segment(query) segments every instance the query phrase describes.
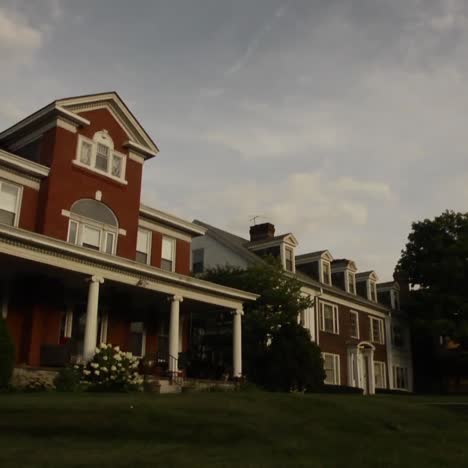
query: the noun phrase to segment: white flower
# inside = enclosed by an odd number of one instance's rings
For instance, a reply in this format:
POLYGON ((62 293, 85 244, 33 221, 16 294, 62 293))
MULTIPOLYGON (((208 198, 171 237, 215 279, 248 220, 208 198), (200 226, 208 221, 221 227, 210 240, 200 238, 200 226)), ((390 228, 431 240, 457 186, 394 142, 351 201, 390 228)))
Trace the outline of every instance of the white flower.
POLYGON ((74 366, 75 369, 79 369, 79 366, 78 365, 74 365, 74 366))
POLYGON ((114 366, 111 366, 111 371, 116 371, 117 370, 116 366, 112 365, 114 366))
POLYGON ((114 346, 114 350, 117 352, 120 352, 120 348, 121 347, 117 346, 115 348, 114 346))
POLYGON ((99 354, 100 350, 100 348, 96 348, 95 350, 95 354, 99 354))
POLYGON ((105 343, 101 343, 100 347, 103 349, 107 349, 107 345, 105 343))
POLYGON ((131 352, 127 352, 126 355, 126 356, 128 359, 132 359, 133 358, 133 354, 131 352))
POLYGON ((102 367, 101 370, 103 372, 108 372, 108 369, 106 367, 102 367))
POLYGON ((89 375, 92 373, 88 370, 84 370, 83 373, 85 375, 89 375))
POLYGON ((103 360, 106 361, 108 360, 108 357, 107 356, 103 356, 103 360))
POLYGON ((113 358, 118 361, 121 361, 121 356, 118 354, 114 354, 113 358))
POLYGON ((100 371, 99 370, 95 370, 94 373, 95 375, 99 376, 100 375, 100 371))

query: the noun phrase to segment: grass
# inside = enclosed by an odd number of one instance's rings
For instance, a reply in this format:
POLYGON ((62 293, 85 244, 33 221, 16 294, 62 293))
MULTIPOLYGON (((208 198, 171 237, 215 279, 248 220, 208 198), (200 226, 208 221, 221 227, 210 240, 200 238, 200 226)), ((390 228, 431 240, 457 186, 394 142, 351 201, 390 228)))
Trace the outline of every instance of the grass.
POLYGON ((206 467, 210 466, 229 467, 298 467, 302 466, 323 467, 468 467, 468 398, 442 398, 387 396, 364 397, 351 395, 296 395, 247 392, 243 393, 205 393, 177 395, 37 394, 20 394, 0 395, 0 467, 87 467, 206 467), (463 401, 467 406, 448 404, 463 401))

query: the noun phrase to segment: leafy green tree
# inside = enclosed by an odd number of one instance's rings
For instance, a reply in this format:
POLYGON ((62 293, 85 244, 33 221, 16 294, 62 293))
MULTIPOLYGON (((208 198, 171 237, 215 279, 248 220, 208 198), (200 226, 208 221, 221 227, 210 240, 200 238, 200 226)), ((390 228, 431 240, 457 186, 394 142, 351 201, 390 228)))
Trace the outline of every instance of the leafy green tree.
POLYGON ((411 232, 397 267, 397 275, 406 278, 411 288, 409 293, 407 307, 410 312, 414 327, 429 334, 446 335, 459 340, 465 339, 468 335, 468 214, 448 211, 433 219, 427 219, 413 223, 411 232))
POLYGON ((5 320, 2 318, 0 318, 0 389, 3 389, 7 388, 11 379, 14 367, 15 353, 13 341, 7 328, 5 320))
POLYGON ((272 341, 266 353, 262 376, 263 380, 262 385, 266 388, 273 391, 320 391, 326 376, 323 365, 323 360, 320 349, 316 344, 311 341, 309 332, 297 323, 292 323, 283 326, 273 334, 272 341))
POLYGON ((244 371, 249 379, 256 383, 264 383, 265 376, 264 371, 267 361, 271 355, 270 346, 278 332, 284 326, 297 324, 299 314, 312 305, 311 299, 301 293, 301 285, 297 279, 284 271, 281 265, 276 259, 267 257, 264 263, 253 265, 246 269, 231 266, 217 267, 206 272, 203 279, 261 295, 255 302, 249 302, 244 305, 245 314, 243 318, 243 345, 244 371))

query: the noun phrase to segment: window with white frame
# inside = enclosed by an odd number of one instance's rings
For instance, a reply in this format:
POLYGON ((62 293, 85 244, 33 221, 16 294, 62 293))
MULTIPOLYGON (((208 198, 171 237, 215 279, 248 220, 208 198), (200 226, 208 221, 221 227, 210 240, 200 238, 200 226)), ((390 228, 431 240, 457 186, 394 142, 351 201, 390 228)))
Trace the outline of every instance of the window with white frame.
POLYGON ((375 386, 377 388, 386 388, 386 367, 385 362, 375 361, 374 362, 374 366, 375 386))
POLYGON ((114 150, 114 144, 110 136, 107 131, 103 130, 95 134, 92 140, 80 135, 78 141, 78 148, 75 163, 111 177, 122 181, 125 179, 126 157, 125 155, 114 150))
POLYGON ((169 271, 175 271, 175 248, 176 244, 175 239, 167 237, 163 237, 162 242, 161 268, 161 269, 169 271))
POLYGON ((394 324, 392 328, 392 342, 395 347, 404 347, 405 345, 405 341, 403 328, 399 325, 398 324, 394 324))
POLYGON ((352 271, 347 271, 347 278, 348 292, 352 294, 356 294, 356 290, 355 275, 352 271))
POLYGON ((285 247, 285 269, 290 272, 294 272, 294 253, 293 249, 289 247, 285 247))
POLYGON ((371 341, 375 343, 382 344, 384 344, 384 323, 382 319, 373 317, 370 317, 370 331, 371 341))
POLYGON ((141 357, 145 355, 146 341, 146 333, 144 323, 140 321, 141 322, 130 322, 129 350, 134 356, 141 357))
POLYGON ((375 281, 369 281, 369 299, 374 302, 377 302, 377 296, 376 285, 375 281))
POLYGON ((350 337, 359 339, 359 316, 358 312, 354 311, 350 311, 350 337))
POLYGON ((20 200, 22 191, 22 187, 2 180, 0 180, 0 223, 7 224, 13 226, 17 226, 18 224, 20 208, 20 200))
POLYGON ((137 237, 136 260, 137 262, 145 264, 149 264, 151 255, 151 232, 147 230, 138 229, 137 237))
POLYGON ((322 260, 322 282, 326 284, 331 285, 331 267, 330 262, 322 260))
POLYGON ((337 334, 339 334, 339 325, 338 306, 329 303, 321 302, 320 317, 320 327, 321 331, 337 334))
POLYGON ((73 204, 69 214, 70 218, 69 223, 67 241, 71 243, 112 255, 116 254, 116 250, 118 231, 118 223, 115 214, 103 203, 96 200, 88 199, 79 200, 73 204))
POLYGON ((323 358, 324 362, 324 369, 326 376, 324 382, 325 384, 334 385, 340 385, 340 356, 336 354, 322 353, 323 358))
POLYGON ((409 389, 408 380, 408 369, 403 367, 395 366, 393 366, 393 382, 394 388, 398 389, 407 390, 409 389))

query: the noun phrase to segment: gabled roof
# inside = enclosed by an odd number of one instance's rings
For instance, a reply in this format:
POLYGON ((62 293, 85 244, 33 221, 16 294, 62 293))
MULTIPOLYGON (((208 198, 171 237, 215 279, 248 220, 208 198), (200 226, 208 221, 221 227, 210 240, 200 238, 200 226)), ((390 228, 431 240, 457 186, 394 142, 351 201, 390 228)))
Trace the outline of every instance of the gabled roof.
POLYGON ((356 274, 356 281, 365 281, 363 280, 371 279, 375 281, 378 281, 378 277, 375 271, 370 270, 372 271, 361 272, 356 274))
POLYGON ((295 236, 291 233, 287 233, 269 238, 262 239, 255 241, 247 241, 246 245, 248 248, 255 249, 264 245, 277 244, 284 242, 293 246, 297 248, 298 242, 295 236))
MULTIPOLYGON (((195 220, 192 222, 207 229, 206 234, 228 249, 236 253, 248 263, 253 264, 264 263, 264 259, 247 248, 250 242, 246 239, 213 226, 199 220, 195 220)), ((347 299, 353 302, 377 308, 388 313, 388 308, 382 304, 374 302, 360 296, 351 294, 336 286, 320 283, 309 276, 296 269, 295 273, 286 272, 286 274, 296 277, 303 285, 311 287, 317 290, 324 290, 347 299)), ((327 250, 312 253, 315 255, 327 253, 331 256, 327 250)), ((299 257, 311 255, 312 254, 305 254, 299 257)))
POLYGON ((59 116, 72 123, 79 126, 85 126, 91 122, 79 115, 82 112, 103 108, 108 109, 129 137, 127 145, 145 156, 147 158, 154 156, 159 152, 158 147, 120 97, 115 91, 72 97, 56 100, 0 133, 0 141, 4 140, 13 136, 17 133, 46 121, 52 117, 59 116))
POLYGON ((400 290, 400 287, 398 282, 396 281, 391 281, 387 282, 377 283, 377 289, 381 290, 392 289, 400 290))
POLYGON ((299 255, 295 257, 296 264, 304 264, 322 259, 327 260, 331 262, 333 261, 333 258, 331 254, 328 250, 319 250, 321 251, 317 251, 309 253, 299 255))
POLYGON ((336 259, 332 261, 332 270, 345 269, 352 270, 350 271, 356 272, 357 268, 355 262, 351 260, 347 259, 336 259))

